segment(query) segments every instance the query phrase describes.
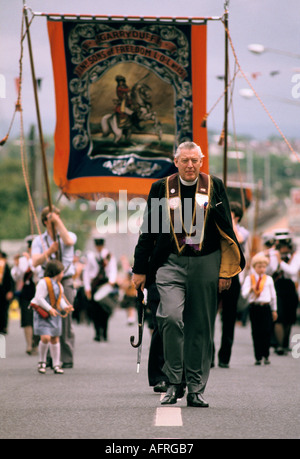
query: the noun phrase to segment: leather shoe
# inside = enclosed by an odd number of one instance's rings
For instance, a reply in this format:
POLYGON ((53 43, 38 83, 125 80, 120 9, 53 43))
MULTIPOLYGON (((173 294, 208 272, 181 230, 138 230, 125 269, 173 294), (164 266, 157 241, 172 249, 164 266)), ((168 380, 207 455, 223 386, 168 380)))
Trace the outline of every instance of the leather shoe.
POLYGON ((183 398, 185 394, 186 383, 185 385, 185 383, 181 383, 178 388, 177 397, 179 399, 183 398))
POLYGON ((168 387, 168 385, 166 381, 161 381, 157 383, 153 388, 154 392, 159 393, 163 393, 167 391, 168 387))
POLYGON ((228 363, 220 362, 219 361, 218 366, 221 368, 229 368, 229 364, 228 363))
POLYGON ((187 396, 187 406, 194 407, 209 407, 209 405, 205 400, 202 395, 203 394, 197 393, 189 393, 187 396))
POLYGON ((184 388, 182 391, 182 384, 170 384, 168 388, 164 397, 161 402, 162 405, 173 404, 177 403, 177 399, 182 397, 184 393, 184 388))
POLYGON ((73 368, 73 363, 63 363, 61 367, 62 368, 68 369, 73 368))

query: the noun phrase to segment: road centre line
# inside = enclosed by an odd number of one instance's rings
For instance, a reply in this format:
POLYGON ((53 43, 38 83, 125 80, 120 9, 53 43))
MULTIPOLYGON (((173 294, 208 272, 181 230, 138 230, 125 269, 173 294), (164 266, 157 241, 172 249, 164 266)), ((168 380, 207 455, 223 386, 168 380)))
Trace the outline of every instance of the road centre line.
POLYGON ((181 413, 181 408, 177 407, 158 407, 156 410, 155 422, 155 426, 182 426, 183 424, 181 413))

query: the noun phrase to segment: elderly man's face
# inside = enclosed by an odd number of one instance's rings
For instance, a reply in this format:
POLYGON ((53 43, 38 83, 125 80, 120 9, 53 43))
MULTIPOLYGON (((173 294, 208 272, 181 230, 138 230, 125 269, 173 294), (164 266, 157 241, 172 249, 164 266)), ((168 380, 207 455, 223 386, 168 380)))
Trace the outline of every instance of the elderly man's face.
POLYGON ((198 151, 195 149, 191 150, 182 150, 179 157, 174 160, 175 165, 178 169, 179 174, 182 179, 188 182, 192 182, 198 177, 203 161, 200 157, 198 151))

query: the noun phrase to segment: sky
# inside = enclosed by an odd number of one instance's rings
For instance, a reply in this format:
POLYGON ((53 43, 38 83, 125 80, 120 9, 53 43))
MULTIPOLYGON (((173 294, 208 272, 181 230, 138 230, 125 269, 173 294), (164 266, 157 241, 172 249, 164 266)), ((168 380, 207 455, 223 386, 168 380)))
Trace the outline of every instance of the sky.
MULTIPOLYGON (((300 0, 229 0, 229 29, 235 51, 241 67, 270 114, 286 137, 290 139, 300 139, 300 0), (249 52, 248 44, 263 44, 268 50, 260 56, 249 52), (287 53, 295 53, 293 57, 287 53)), ((201 17, 222 16, 224 11, 224 0, 218 0, 110 0, 106 2, 94 0, 29 0, 25 3, 33 12, 136 16, 201 17)), ((19 73, 21 23, 23 4, 23 0, 0 0, 1 11, 0 20, 0 98, 0 139, 6 135, 13 114, 17 96, 15 80, 19 73)), ((36 77, 42 79, 42 86, 38 92, 42 126, 45 135, 54 135, 56 119, 55 108, 55 96, 51 57, 45 17, 35 16, 30 28, 36 77)), ((251 88, 242 76, 238 75, 235 81, 232 103, 232 109, 229 115, 229 131, 235 130, 238 135, 247 135, 260 140, 279 134, 274 124, 257 99, 241 97, 241 93, 251 88)), ((224 90, 224 82, 217 77, 224 75, 224 28, 221 21, 208 21, 207 38, 207 111, 210 110, 224 90)), ((29 132, 29 126, 37 121, 29 59, 27 39, 24 43, 23 61, 22 102, 25 133, 29 132)), ((208 129, 221 133, 224 116, 223 101, 221 101, 212 112, 207 121, 208 129)), ((20 119, 17 113, 11 133, 11 137, 19 135, 20 130, 20 119)), ((230 74, 234 73, 234 56, 229 46, 230 74)))

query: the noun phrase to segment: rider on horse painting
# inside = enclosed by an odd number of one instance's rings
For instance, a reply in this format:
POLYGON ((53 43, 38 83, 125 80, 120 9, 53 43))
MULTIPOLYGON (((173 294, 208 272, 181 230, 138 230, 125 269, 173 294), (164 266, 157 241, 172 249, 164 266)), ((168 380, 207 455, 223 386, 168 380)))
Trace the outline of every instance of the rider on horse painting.
POLYGON ((133 114, 133 110, 130 109, 132 102, 130 96, 130 88, 127 86, 125 77, 121 75, 116 75, 117 86, 116 91, 118 99, 116 102, 117 104, 115 110, 117 114, 118 120, 118 124, 121 128, 126 122, 128 117, 133 114))

